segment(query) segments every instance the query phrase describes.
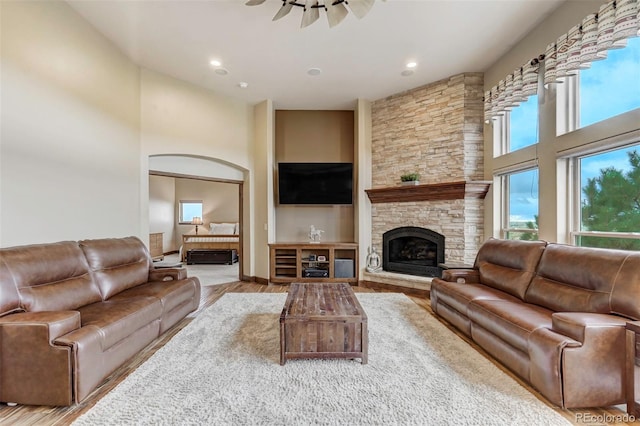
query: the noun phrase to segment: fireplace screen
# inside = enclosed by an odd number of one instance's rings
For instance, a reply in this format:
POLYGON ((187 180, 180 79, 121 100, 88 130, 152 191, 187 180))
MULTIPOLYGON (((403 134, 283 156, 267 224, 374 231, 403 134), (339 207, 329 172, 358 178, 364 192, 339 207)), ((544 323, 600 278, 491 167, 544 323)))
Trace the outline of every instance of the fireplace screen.
POLYGON ((386 232, 383 236, 383 269, 389 271, 429 277, 440 277, 442 270, 438 265, 444 262, 444 236, 428 229, 416 227, 402 227, 386 232))

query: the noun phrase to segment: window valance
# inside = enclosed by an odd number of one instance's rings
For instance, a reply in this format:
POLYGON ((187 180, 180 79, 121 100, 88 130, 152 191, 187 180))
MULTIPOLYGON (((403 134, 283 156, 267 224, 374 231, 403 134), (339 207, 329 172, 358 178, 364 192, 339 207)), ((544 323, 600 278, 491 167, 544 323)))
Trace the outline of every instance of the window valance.
POLYGON ((640 0, 612 0, 602 5, 597 12, 587 15, 580 24, 573 26, 569 31, 547 46, 545 51, 508 75, 489 91, 485 92, 484 115, 487 122, 502 115, 507 111, 527 100, 529 96, 537 94, 538 80, 542 62, 544 62, 543 81, 545 85, 561 82, 561 78, 574 75, 581 69, 587 69, 593 61, 606 59, 608 50, 625 47, 628 38, 640 36, 640 0))

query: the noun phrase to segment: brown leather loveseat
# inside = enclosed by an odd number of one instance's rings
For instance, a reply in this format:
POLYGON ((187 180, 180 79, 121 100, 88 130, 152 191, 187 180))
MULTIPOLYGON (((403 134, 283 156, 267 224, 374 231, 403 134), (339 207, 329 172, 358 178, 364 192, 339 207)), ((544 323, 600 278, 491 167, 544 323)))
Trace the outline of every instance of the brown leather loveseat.
POLYGON ((578 247, 539 241, 533 242, 490 239, 479 250, 472 270, 446 270, 442 279, 434 279, 431 288, 431 304, 433 311, 452 324, 498 360, 530 384, 553 403, 566 408, 599 407, 625 403, 625 326, 627 321, 640 319, 640 253, 632 252, 578 247))
POLYGON ((68 405, 81 401, 117 368, 200 305, 200 283, 196 277, 187 278, 185 269, 154 269, 147 248, 137 237, 60 242, 0 249, 0 402, 40 405, 68 405))

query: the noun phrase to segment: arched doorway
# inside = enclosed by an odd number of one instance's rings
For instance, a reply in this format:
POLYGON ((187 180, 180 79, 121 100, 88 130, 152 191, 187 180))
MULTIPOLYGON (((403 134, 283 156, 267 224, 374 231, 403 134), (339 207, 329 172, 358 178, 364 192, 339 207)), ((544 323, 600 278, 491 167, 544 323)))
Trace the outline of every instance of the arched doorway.
MULTIPOLYGON (((246 170, 236 165, 214 158, 177 154, 149 155, 149 178, 156 177, 170 178, 180 183, 181 188, 185 186, 184 182, 194 181, 194 186, 202 186, 203 182, 221 186, 236 187, 236 197, 230 197, 237 206, 238 238, 239 242, 238 251, 238 280, 243 280, 243 269, 244 253, 243 234, 244 230, 243 221, 244 211, 247 207, 243 195, 246 170)), ((210 196, 207 203, 203 203, 203 218, 206 222, 207 230, 209 221, 213 222, 218 218, 215 214, 213 205, 225 205, 227 213, 224 219, 230 220, 228 213, 230 200, 218 200, 211 202, 210 196)), ((169 235, 175 245, 180 245, 182 241, 182 232, 187 228, 179 223, 177 215, 170 218, 174 231, 169 235)), ((154 219, 153 205, 150 190, 149 211, 149 220, 150 230, 155 227, 160 226, 154 219)), ((174 198, 173 212, 176 212, 175 205, 180 201, 174 198)))

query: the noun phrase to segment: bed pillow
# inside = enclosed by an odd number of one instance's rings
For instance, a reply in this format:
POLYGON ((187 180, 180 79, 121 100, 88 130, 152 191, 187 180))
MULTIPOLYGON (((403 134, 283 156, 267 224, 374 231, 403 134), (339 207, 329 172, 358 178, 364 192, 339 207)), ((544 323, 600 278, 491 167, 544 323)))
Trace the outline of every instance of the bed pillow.
POLYGON ((216 235, 235 235, 235 227, 236 229, 235 223, 210 223, 210 233, 216 235))

